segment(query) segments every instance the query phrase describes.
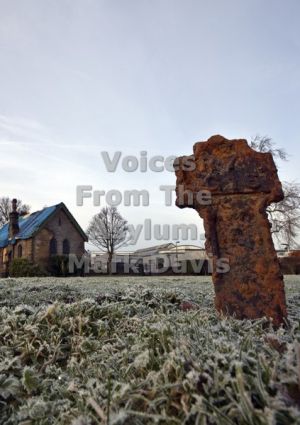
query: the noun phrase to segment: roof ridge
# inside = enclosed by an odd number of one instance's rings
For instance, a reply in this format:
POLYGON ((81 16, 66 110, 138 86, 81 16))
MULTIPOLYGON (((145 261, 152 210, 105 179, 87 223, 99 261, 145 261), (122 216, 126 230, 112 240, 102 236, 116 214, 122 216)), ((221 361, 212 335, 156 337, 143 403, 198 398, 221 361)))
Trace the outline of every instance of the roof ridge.
POLYGON ((47 221, 58 209, 62 208, 69 217, 73 224, 82 235, 85 240, 87 240, 87 237, 75 218, 64 203, 63 201, 59 203, 48 207, 47 206, 40 210, 34 212, 26 216, 20 217, 19 224, 19 232, 15 235, 13 239, 9 239, 9 228, 8 223, 3 226, 0 230, 0 248, 6 247, 11 243, 15 243, 16 239, 26 240, 34 236, 34 235, 47 221))
POLYGON ((20 217, 19 224, 19 232, 15 235, 13 239, 9 239, 9 223, 6 223, 0 230, 0 249, 12 243, 17 239, 27 239, 31 237, 43 224, 49 217, 57 208, 59 204, 52 206, 43 208, 43 209, 34 212, 26 216, 20 217))

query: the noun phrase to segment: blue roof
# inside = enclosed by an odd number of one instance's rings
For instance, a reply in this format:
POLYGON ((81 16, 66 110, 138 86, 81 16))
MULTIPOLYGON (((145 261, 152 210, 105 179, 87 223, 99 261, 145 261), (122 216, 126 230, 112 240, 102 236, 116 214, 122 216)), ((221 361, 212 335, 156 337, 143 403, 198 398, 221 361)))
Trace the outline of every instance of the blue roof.
POLYGON ((13 240, 9 240, 9 224, 4 225, 0 230, 0 248, 6 247, 8 244, 15 243, 16 239, 28 239, 34 235, 34 234, 41 226, 55 211, 62 204, 59 204, 54 206, 48 207, 24 217, 19 217, 19 226, 20 230, 13 240))

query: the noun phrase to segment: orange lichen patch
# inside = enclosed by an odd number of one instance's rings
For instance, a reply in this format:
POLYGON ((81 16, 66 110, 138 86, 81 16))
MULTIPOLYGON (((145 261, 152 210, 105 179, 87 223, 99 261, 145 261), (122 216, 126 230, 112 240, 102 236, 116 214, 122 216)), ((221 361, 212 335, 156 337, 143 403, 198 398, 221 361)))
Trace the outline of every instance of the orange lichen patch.
POLYGON ((213 136, 208 141, 196 143, 194 147, 194 155, 177 158, 175 167, 177 179, 176 191, 177 195, 176 205, 181 208, 188 207, 195 208, 204 222, 206 238, 206 251, 214 256, 214 265, 218 259, 228 259, 230 269, 226 274, 214 269, 213 280, 215 288, 215 305, 218 311, 242 319, 255 319, 265 316, 273 320, 274 325, 278 326, 285 321, 287 314, 283 280, 270 231, 270 226, 265 209, 273 202, 278 202, 284 198, 276 167, 271 154, 257 152, 249 147, 246 140, 228 140, 221 136, 213 136), (207 190, 211 193, 211 202, 207 204, 199 202, 198 192, 207 190), (195 167, 188 167, 192 160, 195 167))

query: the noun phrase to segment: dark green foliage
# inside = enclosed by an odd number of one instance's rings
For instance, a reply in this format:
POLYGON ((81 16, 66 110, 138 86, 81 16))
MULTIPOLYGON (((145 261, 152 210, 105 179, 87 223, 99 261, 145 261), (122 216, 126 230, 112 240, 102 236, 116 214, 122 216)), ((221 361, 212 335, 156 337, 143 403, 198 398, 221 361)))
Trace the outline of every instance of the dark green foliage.
POLYGON ((58 277, 64 277, 68 275, 68 265, 69 261, 68 256, 62 255, 54 255, 50 257, 49 261, 48 270, 50 274, 50 275, 58 277))
POLYGON ((31 277, 46 276, 47 274, 45 270, 44 270, 38 265, 32 263, 28 260, 23 258, 17 258, 12 261, 12 262, 10 266, 9 273, 11 277, 31 277))
POLYGON ((69 256, 67 255, 54 255, 50 257, 48 265, 48 271, 51 276, 59 277, 76 276, 82 276, 84 273, 84 265, 80 268, 79 268, 74 265, 74 272, 71 274, 69 271, 69 256))

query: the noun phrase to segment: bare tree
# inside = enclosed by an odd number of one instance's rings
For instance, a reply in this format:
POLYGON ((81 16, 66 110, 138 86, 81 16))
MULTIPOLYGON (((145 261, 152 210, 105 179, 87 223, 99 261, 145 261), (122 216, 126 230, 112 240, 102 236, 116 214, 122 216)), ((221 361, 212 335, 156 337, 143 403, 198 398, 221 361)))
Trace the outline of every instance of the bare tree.
MULTIPOLYGON (((279 244, 286 245, 287 249, 298 246, 297 242, 297 238, 300 227, 300 185, 296 182, 283 182, 282 186, 284 194, 284 198, 281 202, 272 204, 267 209, 267 210, 272 227, 271 232, 279 244)), ((268 152, 272 153, 273 157, 282 160, 287 160, 288 156, 284 149, 280 148, 276 148, 276 144, 267 136, 257 136, 251 140, 250 145, 253 149, 262 152, 268 152)))
MULTIPOLYGON (((0 197, 0 228, 4 226, 9 220, 9 215, 12 210, 12 201, 13 200, 8 197, 0 197)), ((29 213, 30 211, 30 206, 25 204, 23 204, 21 200, 17 200, 17 208, 20 215, 24 215, 29 213)))
POLYGON ((283 182, 282 186, 285 198, 281 202, 270 205, 267 210, 272 226, 271 232, 275 237, 278 243, 282 245, 286 245, 287 249, 298 246, 297 238, 300 228, 300 185, 295 182, 283 182))
POLYGON ((278 158, 285 161, 289 158, 286 152, 283 148, 276 148, 276 146, 275 142, 273 142, 271 138, 267 136, 263 136, 257 135, 250 141, 250 147, 255 150, 261 152, 268 152, 272 154, 274 158, 278 158))
POLYGON ((112 271, 111 265, 113 256, 116 250, 120 247, 125 244, 128 230, 127 222, 118 211, 116 207, 106 207, 101 209, 100 213, 96 214, 92 219, 87 230, 87 234, 91 243, 92 243, 101 250, 107 252, 108 256, 107 265, 109 275, 112 271))

